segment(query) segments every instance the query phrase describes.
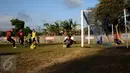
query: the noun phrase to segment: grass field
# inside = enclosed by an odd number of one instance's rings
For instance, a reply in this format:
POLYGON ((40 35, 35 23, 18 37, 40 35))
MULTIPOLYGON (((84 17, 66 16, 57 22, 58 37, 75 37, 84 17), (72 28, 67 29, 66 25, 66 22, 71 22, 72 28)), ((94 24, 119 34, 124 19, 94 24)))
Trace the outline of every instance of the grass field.
MULTIPOLYGON (((0 44, 0 53, 1 57, 6 56, 16 56, 16 69, 13 71, 3 71, 1 66, 1 73, 129 73, 130 71, 130 48, 128 49, 127 49, 124 47, 104 47, 97 45, 95 45, 90 48, 80 48, 80 45, 78 44, 72 46, 72 48, 65 48, 61 47, 64 45, 60 44, 43 44, 36 48, 38 49, 33 50, 29 49, 29 47, 22 48, 18 48, 21 46, 17 46, 16 50, 12 48, 10 44, 0 44)), ((2 61, 2 58, 1 59, 2 61)))

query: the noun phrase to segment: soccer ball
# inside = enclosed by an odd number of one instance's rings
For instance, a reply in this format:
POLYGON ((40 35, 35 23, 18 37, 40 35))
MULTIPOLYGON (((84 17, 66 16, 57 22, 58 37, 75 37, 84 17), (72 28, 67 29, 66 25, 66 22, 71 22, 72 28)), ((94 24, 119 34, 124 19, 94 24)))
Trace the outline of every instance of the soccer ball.
POLYGON ((66 45, 64 45, 62 46, 66 48, 66 45))

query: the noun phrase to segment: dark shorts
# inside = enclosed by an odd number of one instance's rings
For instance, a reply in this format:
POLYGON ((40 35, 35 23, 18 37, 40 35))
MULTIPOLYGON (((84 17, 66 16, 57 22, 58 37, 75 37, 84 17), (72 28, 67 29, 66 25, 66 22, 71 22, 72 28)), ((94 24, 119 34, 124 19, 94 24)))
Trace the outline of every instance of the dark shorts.
POLYGON ((35 39, 34 37, 32 40, 33 42, 37 40, 35 39))
POLYGON ((122 43, 121 40, 117 39, 114 39, 114 40, 117 44, 121 44, 122 43))
POLYGON ((8 41, 12 43, 16 42, 13 40, 15 39, 9 38, 7 38, 7 42, 8 41))

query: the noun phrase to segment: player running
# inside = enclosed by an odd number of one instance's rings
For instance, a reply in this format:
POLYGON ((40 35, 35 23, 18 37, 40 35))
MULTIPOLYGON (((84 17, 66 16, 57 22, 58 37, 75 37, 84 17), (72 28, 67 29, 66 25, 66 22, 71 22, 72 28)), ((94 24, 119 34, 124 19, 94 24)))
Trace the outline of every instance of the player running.
POLYGON ((12 38, 13 33, 12 35, 13 29, 10 30, 8 30, 7 33, 7 42, 8 40, 11 44, 12 43, 13 48, 16 48, 15 40, 12 38))
POLYGON ((23 48, 24 46, 24 34, 21 28, 18 33, 18 35, 20 39, 20 44, 23 48))
POLYGON ((32 42, 36 41, 36 32, 33 28, 32 33, 32 42))

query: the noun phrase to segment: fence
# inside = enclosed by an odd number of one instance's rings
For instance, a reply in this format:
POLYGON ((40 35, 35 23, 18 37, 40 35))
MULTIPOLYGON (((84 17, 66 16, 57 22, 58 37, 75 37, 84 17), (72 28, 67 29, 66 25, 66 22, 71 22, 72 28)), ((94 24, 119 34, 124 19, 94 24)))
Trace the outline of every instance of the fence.
MULTIPOLYGON (((40 43, 49 43, 51 41, 52 42, 59 43, 63 43, 64 40, 66 36, 55 36, 51 38, 48 37, 48 38, 45 36, 40 36, 40 43), (50 40, 49 41, 49 39, 50 39, 50 40)), ((74 40, 78 42, 82 41, 81 40, 81 36, 79 35, 80 36, 75 35, 77 36, 73 36, 74 40)), ((9 41, 6 40, 6 37, 1 38, 3 39, 0 38, 0 43, 4 43, 9 41)), ((125 34, 122 34, 121 37, 124 41, 126 36, 125 35, 125 34)), ((113 41, 112 35, 110 35, 108 36, 111 41, 113 41)), ((87 36, 84 37, 85 41, 86 43, 87 41, 87 36)), ((130 38, 130 34, 128 34, 128 41, 130 38)), ((94 37, 92 34, 91 37, 94 37)), ((15 40, 16 42, 16 38, 14 38, 15 40)), ((103 40, 106 41, 106 39, 103 40)))

